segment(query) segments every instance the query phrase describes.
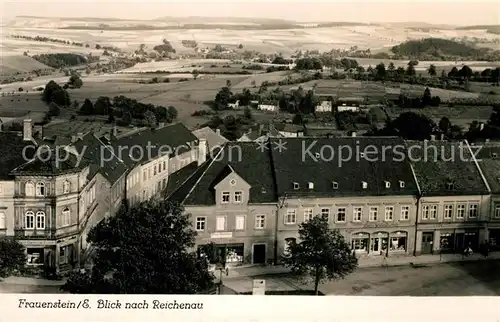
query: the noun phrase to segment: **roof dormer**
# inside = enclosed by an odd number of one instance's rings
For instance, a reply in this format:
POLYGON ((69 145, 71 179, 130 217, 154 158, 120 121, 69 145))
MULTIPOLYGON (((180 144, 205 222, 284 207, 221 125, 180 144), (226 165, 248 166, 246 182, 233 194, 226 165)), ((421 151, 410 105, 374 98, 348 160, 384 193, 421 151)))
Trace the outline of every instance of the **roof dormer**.
POLYGON ((399 184, 400 188, 405 188, 405 182, 403 181, 399 181, 399 184))
POLYGON ((385 188, 390 188, 391 187, 391 183, 389 181, 385 181, 385 188))
POLYGON ((334 181, 332 183, 332 188, 334 189, 338 189, 338 183, 334 181))
POLYGON ((368 183, 364 181, 362 181, 362 187, 363 189, 367 189, 368 187, 368 183))
POLYGON ((312 182, 308 182, 308 187, 310 190, 314 189, 314 183, 312 182))
POLYGON ((293 189, 295 190, 299 190, 300 186, 299 183, 295 182, 293 182, 293 189))

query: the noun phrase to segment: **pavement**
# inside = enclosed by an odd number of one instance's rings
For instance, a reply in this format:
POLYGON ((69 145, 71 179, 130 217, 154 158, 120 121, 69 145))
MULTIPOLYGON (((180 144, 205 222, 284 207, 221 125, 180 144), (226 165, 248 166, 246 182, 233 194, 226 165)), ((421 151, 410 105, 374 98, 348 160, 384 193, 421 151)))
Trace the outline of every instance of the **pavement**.
MULTIPOLYGON (((475 292, 481 295, 486 295, 497 292, 478 287, 483 284, 476 281, 466 272, 471 269, 480 281, 488 277, 488 272, 477 273, 477 267, 492 268, 496 272, 500 271, 500 252, 491 253, 487 258, 479 254, 474 254, 468 257, 455 254, 408 256, 402 257, 389 257, 385 259, 377 257, 361 257, 358 261, 358 269, 344 280, 322 284, 319 290, 325 294, 394 295, 409 295, 408 292, 418 293, 418 291, 407 291, 413 287, 407 285, 408 283, 422 286, 427 283, 422 278, 432 280, 440 277, 446 279, 459 279, 463 282, 456 288, 456 284, 448 286, 450 290, 454 289, 458 292, 463 292, 476 284, 475 292), (387 289, 381 286, 398 281, 400 287, 395 289, 393 285, 387 289)), ((277 290, 282 291, 312 289, 309 281, 300 281, 295 277, 291 276, 290 270, 282 266, 260 266, 250 265, 230 268, 227 275, 222 276, 224 286, 228 288, 222 293, 231 294, 233 289, 236 293, 251 292, 253 278, 266 279, 266 290, 277 290)), ((11 276, 0 281, 0 293, 61 293, 60 288, 66 280, 55 281, 38 278, 11 276)), ((498 288, 500 291, 500 274, 498 282, 498 288)), ((219 271, 215 276, 219 278, 219 271)), ((453 293, 449 295, 457 295, 453 293)))

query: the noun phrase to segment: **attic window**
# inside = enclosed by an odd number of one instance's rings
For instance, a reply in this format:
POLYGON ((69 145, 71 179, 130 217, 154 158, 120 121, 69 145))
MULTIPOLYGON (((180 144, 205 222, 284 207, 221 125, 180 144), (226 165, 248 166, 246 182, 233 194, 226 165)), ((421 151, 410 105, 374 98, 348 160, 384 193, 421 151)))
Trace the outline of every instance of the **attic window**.
POLYGON ((390 182, 389 181, 385 181, 385 186, 386 188, 390 188, 391 186, 390 182))
POLYGON ((365 157, 365 153, 362 152, 359 154, 361 158, 364 158, 365 157))
POLYGON ((232 186, 236 185, 236 181, 237 180, 233 179, 231 181, 230 179, 230 183, 232 186))
POLYGON ((498 154, 497 156, 497 153, 494 152, 490 155, 494 158, 497 158, 498 154))
POLYGON ((405 182, 403 181, 399 181, 399 184, 400 188, 404 188, 405 186, 405 182))
POLYGON ((338 189, 338 183, 334 181, 333 183, 332 181, 332 188, 334 189, 338 189))
POLYGON ((299 188, 299 183, 295 182, 293 184, 293 188, 294 190, 298 190, 299 188))
POLYGON ((317 159, 321 157, 320 153, 316 152, 315 155, 315 156, 317 159))
POLYGON ((308 185, 309 189, 312 189, 310 190, 314 189, 314 183, 313 182, 309 182, 308 185))
POLYGON ((362 187, 363 189, 367 189, 368 185, 368 183, 364 181, 362 181, 362 187))

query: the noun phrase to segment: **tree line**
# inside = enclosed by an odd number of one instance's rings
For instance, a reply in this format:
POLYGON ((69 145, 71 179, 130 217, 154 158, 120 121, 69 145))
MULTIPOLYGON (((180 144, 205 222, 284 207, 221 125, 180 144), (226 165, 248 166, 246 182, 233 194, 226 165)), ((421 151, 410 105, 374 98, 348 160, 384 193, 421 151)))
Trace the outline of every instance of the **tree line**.
POLYGON ((90 55, 86 57, 82 55, 70 53, 53 53, 49 54, 43 54, 30 56, 34 59, 44 64, 53 68, 59 68, 82 65, 98 61, 101 59, 97 56, 92 56, 90 55))

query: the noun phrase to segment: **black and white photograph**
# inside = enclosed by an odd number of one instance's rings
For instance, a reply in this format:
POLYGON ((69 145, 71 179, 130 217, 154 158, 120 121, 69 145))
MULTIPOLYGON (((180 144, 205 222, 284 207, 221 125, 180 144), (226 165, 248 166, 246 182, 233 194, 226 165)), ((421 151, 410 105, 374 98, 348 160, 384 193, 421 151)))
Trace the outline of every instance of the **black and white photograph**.
MULTIPOLYGON (((266 295, 270 302, 282 296, 400 296, 425 297, 496 296, 500 294, 500 9, 498 2, 351 1, 225 2, 151 1, 98 2, 76 1, 2 1, 0 28, 0 294, 51 294, 54 299, 75 295, 224 295, 266 295)), ((119 309, 121 304, 101 297, 91 308, 119 309)), ((37 308, 29 297, 16 299, 15 308, 37 308)), ((185 308, 200 309, 203 303, 182 303, 185 308)), ((153 299, 148 306, 171 307, 153 299)))

